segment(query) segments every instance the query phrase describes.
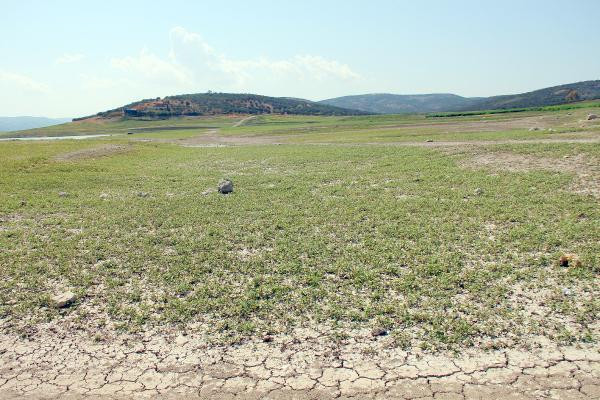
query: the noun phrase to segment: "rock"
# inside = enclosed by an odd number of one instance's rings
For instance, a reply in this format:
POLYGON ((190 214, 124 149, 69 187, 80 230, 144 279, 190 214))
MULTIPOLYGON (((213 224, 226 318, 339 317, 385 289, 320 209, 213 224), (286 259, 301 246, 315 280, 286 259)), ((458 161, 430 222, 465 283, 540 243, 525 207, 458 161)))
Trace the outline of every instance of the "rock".
POLYGON ((219 193, 224 194, 228 194, 232 192, 233 192, 233 183, 231 180, 225 179, 227 180, 222 180, 218 185, 218 189, 219 193))
POLYGON ((560 266, 565 268, 572 267, 581 267, 582 264, 578 256, 574 254, 565 254, 559 258, 559 264, 560 266))
POLYGON ((595 114, 589 114, 587 118, 588 122, 590 120, 594 120, 598 118, 599 117, 595 114))
POLYGON ((390 332, 385 329, 381 328, 375 328, 371 331, 371 335, 374 337, 383 336, 387 336, 389 333, 390 332))
POLYGON ((478 196, 480 196, 484 193, 483 189, 479 188, 477 188, 474 190, 474 194, 478 196))
POLYGON ((100 195, 100 199, 108 199, 109 195, 105 193, 101 193, 100 195))
POLYGON ((137 195, 138 197, 142 197, 144 198, 149 196, 149 193, 145 192, 138 192, 137 195))
POLYGON ((68 193, 66 192, 59 192, 58 195, 60 197, 67 197, 68 195, 68 193))
POLYGON ((538 131, 541 129, 537 127, 532 127, 528 129, 530 130, 528 131, 538 131))
POLYGON ((76 298, 75 294, 69 291, 63 293, 61 293, 52 297, 52 301, 55 308, 64 308, 68 307, 74 303, 76 299, 76 298))
POLYGON ((263 342, 266 343, 274 342, 272 341, 274 340, 273 336, 269 335, 265 335, 263 338, 263 342))
POLYGON ((562 295, 569 296, 573 293, 572 292, 569 288, 562 288, 562 292, 564 294, 562 295))
POLYGON ((433 139, 427 139, 426 142, 429 143, 433 142, 433 139))

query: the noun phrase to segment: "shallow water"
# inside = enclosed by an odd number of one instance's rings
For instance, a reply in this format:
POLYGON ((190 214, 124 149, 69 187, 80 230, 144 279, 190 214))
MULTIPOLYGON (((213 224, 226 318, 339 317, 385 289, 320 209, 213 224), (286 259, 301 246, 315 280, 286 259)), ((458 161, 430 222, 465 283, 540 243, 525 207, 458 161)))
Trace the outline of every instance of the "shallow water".
POLYGON ((79 140, 84 139, 101 137, 110 136, 109 134, 97 134, 93 135, 69 136, 64 136, 42 137, 24 137, 4 138, 0 138, 0 141, 28 141, 51 140, 61 140, 68 139, 79 140))

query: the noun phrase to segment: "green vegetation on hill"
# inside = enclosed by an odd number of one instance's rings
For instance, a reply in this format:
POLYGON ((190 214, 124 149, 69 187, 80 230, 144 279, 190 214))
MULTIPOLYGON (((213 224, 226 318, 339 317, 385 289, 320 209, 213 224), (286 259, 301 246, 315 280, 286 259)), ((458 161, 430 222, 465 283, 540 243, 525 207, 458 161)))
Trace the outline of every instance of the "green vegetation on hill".
POLYGON ((516 109, 550 106, 573 103, 582 101, 600 99, 600 80, 594 80, 561 85, 520 94, 477 98, 468 98, 450 94, 401 95, 387 94, 370 94, 335 98, 321 101, 320 103, 366 111, 374 113, 392 114, 409 113, 432 113, 516 109))
POLYGON ((413 113, 436 112, 451 110, 467 106, 475 100, 452 94, 434 94, 410 95, 384 94, 371 94, 348 96, 319 101, 322 104, 326 104, 341 107, 366 111, 374 113, 385 114, 398 114, 413 113))
POLYGON ((581 101, 600 99, 600 80, 573 83, 551 87, 521 94, 496 96, 480 99, 475 104, 464 107, 464 110, 509 109, 514 108, 539 107, 556 105, 581 101))
POLYGON ((203 93, 179 95, 153 99, 148 99, 126 105, 122 107, 96 114, 100 117, 157 118, 167 118, 183 116, 199 116, 237 114, 283 114, 306 115, 364 115, 370 113, 362 111, 346 109, 301 99, 278 97, 272 97, 250 94, 212 93, 203 93))

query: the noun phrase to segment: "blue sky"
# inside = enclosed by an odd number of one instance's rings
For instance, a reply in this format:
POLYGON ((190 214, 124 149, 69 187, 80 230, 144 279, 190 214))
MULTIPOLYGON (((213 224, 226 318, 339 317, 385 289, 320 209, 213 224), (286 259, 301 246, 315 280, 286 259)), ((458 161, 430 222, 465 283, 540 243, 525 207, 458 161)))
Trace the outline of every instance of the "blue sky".
POLYGON ((57 117, 71 117, 91 114, 143 98, 208 91, 249 92, 267 95, 300 97, 315 100, 345 95, 378 92, 405 94, 447 92, 468 96, 483 96, 521 92, 563 83, 600 78, 600 0, 543 1, 426 1, 345 0, 341 1, 176 1, 64 1, 0 0, 0 115, 41 115, 57 117))

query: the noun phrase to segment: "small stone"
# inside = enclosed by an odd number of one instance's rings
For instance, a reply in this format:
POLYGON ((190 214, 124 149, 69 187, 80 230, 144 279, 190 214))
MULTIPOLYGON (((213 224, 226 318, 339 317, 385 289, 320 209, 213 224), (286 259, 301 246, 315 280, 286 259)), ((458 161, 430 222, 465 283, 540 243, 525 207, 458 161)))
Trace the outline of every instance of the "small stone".
POLYGON ((232 192, 233 192, 233 183, 231 180, 227 179, 226 180, 222 180, 218 185, 218 189, 219 193, 224 194, 228 194, 232 192))
POLYGON ((562 291, 563 295, 568 296, 570 296, 572 293, 571 289, 567 288, 562 288, 562 291))
POLYGON ((532 127, 530 128, 529 129, 530 133, 532 131, 538 131, 541 129, 537 127, 532 127))
POLYGON ((483 189, 479 188, 476 188, 474 191, 475 195, 480 196, 484 193, 483 189))
POLYGON ((386 336, 389 334, 389 331, 385 329, 381 328, 374 328, 371 332, 371 334, 373 337, 386 336))
POLYGON ((272 341, 274 340, 273 336, 269 335, 265 335, 263 338, 263 342, 266 343, 274 342, 272 341))
POLYGON ((63 293, 61 293, 52 297, 52 301, 55 308, 64 308, 68 307, 74 303, 76 299, 76 298, 75 294, 69 291, 63 293))
POLYGON ((587 116, 587 120, 594 120, 598 118, 598 115, 594 114, 590 114, 587 116))
POLYGON ((104 199, 102 200, 108 199, 109 195, 105 193, 101 193, 100 195, 100 199, 104 199))
POLYGON ((149 196, 150 195, 146 192, 139 192, 138 191, 137 196, 140 197, 144 198, 149 196))
POLYGON ((68 193, 66 192, 59 192, 58 195, 60 197, 67 197, 68 195, 68 193))
POLYGON ((433 142, 433 139, 427 139, 426 142, 429 143, 433 142))

